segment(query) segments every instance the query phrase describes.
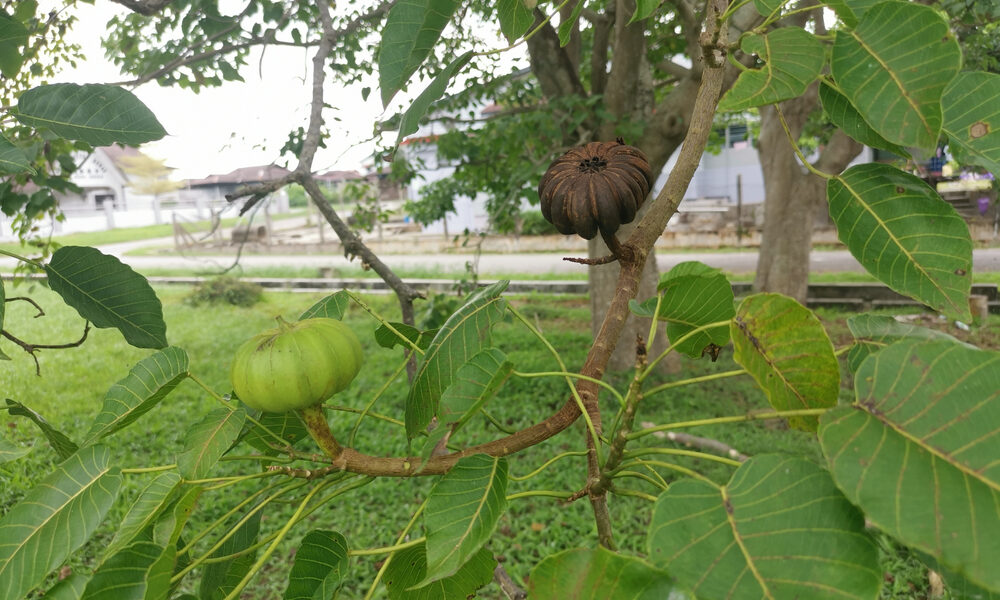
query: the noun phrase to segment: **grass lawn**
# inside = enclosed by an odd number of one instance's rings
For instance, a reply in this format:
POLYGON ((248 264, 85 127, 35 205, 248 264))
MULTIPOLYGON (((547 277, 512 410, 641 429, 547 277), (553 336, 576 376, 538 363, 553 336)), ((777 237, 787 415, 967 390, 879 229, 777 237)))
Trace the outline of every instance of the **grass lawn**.
MULTIPOLYGON (((97 246, 109 244, 167 237, 173 236, 173 224, 161 224, 127 228, 119 228, 102 231, 74 233, 52 237, 52 241, 64 246, 69 245, 97 246)), ((23 245, 19 243, 0 243, 0 249, 10 252, 22 254, 34 251, 34 247, 30 245, 23 245)), ((183 224, 185 228, 192 233, 208 231, 211 225, 210 221, 206 220, 183 224)), ((304 210, 296 210, 288 213, 272 215, 273 220, 279 220, 305 215, 304 210)), ((221 219, 221 227, 231 227, 241 220, 241 216, 221 219)))
MULTIPOLYGON (((26 404, 71 438, 80 441, 101 405, 104 392, 150 351, 128 347, 115 330, 94 330, 83 347, 40 353, 42 377, 35 376, 33 360, 6 340, 0 346, 13 360, 0 367, 4 395, 26 404)), ((433 478, 379 479, 309 516, 278 549, 242 597, 268 599, 282 596, 293 551, 310 529, 332 529, 345 534, 352 549, 391 545, 433 483, 433 478)), ((249 336, 272 326, 274 315, 292 318, 323 296, 316 294, 267 292, 264 301, 252 308, 192 307, 182 301, 188 289, 159 288, 171 343, 188 351, 192 373, 220 393, 229 392, 228 365, 235 348, 249 336)), ((568 504, 551 498, 531 497, 512 501, 490 546, 517 581, 523 582, 533 565, 557 550, 597 544, 590 504, 583 500, 568 504)), ((106 439, 113 455, 125 466, 137 467, 173 464, 191 425, 218 404, 192 381, 184 381, 169 397, 133 425, 106 439)), ((767 405, 761 392, 747 375, 680 388, 645 399, 636 423, 654 423, 739 414, 767 405)), ((590 342, 587 300, 581 297, 536 295, 510 298, 550 339, 572 371, 579 368, 590 342)), ((83 327, 80 318, 45 288, 24 286, 7 289, 7 296, 32 295, 47 311, 42 319, 24 302, 7 303, 6 327, 20 339, 38 343, 58 343, 77 339, 83 327)), ((25 458, 0 465, 0 513, 6 512, 34 483, 51 471, 58 458, 28 420, 4 415, 4 440, 33 449, 25 458)), ((558 378, 525 379, 513 376, 487 408, 507 427, 522 428, 551 414, 567 398, 566 383, 558 378)), ((401 350, 377 347, 371 334, 377 322, 354 304, 345 319, 361 337, 367 361, 355 382, 330 402, 353 408, 363 408, 401 363, 401 350)), ((774 421, 691 429, 694 434, 720 439, 747 454, 788 451, 821 459, 813 434, 788 430, 774 421)), ((552 356, 515 320, 499 324, 493 339, 522 373, 556 370, 552 356)), ((118 522, 152 474, 128 474, 118 501, 95 537, 71 558, 68 565, 79 572, 94 567, 116 530, 106 523, 118 522)), ((637 497, 617 496, 609 501, 621 550, 642 555, 651 504, 637 497)), ((924 598, 927 572, 888 540, 882 540, 885 569, 892 573, 883 598, 924 598)), ((510 481, 509 494, 530 490, 577 491, 585 479, 584 457, 570 457, 525 482, 510 481)), ((247 483, 205 492, 184 536, 189 538, 259 488, 247 483)), ((562 434, 510 458, 510 474, 526 475, 555 453, 582 449, 583 428, 579 422, 562 434)), ((361 427, 354 446, 374 456, 405 453, 405 433, 396 425, 371 418, 361 427)), ((360 598, 366 592, 384 555, 354 558, 343 598, 360 598)), ((663 375, 650 384, 733 369, 730 350, 717 362, 683 360, 681 375, 663 375)), ((383 394, 373 410, 401 419, 407 388, 403 376, 383 394)), ((260 529, 265 536, 281 527, 297 504, 283 499, 267 506, 260 529)), ((676 461, 722 483, 731 474, 731 467, 704 460, 680 459, 676 461)), ((849 340, 842 313, 823 311, 819 316, 829 327, 836 346, 849 340)), ((496 438, 497 430, 485 421, 470 424, 459 443, 466 444, 496 438)), ((259 472, 258 463, 225 459, 216 469, 217 476, 259 472)), ((398 309, 389 297, 370 296, 365 299, 388 319, 398 318, 398 309)), ((958 336, 998 347, 995 316, 990 329, 958 336)), ((338 411, 330 416, 335 431, 347 432, 354 426, 356 415, 338 411)), ((195 545, 194 556, 201 556, 232 521, 195 545)), ((654 495, 658 489, 640 480, 628 480, 627 486, 654 495)), ((613 397, 602 397, 606 423, 614 418, 613 397)), ((501 599, 499 588, 493 582, 480 593, 482 598, 501 599)), ((606 379, 623 389, 628 375, 611 373, 606 379)), ((666 444, 651 435, 638 444, 666 444)), ((184 591, 195 591, 196 580, 185 580, 184 591)), ((254 450, 243 444, 233 454, 250 454, 254 450)), ((675 475, 663 469, 659 474, 669 482, 675 475)), ((297 447, 309 448, 308 438, 297 447)))

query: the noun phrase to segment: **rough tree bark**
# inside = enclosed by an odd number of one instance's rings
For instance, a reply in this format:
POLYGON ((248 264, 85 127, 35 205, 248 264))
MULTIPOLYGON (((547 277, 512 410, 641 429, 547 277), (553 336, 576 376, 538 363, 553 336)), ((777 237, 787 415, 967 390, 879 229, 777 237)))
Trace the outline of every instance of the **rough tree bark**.
MULTIPOLYGON (((805 304, 808 288, 809 258, 816 215, 825 200, 826 180, 809 172, 797 159, 782 125, 775 106, 761 107, 761 131, 758 150, 765 183, 764 224, 754 288, 759 291, 783 293, 805 304)), ((838 130, 813 164, 819 170, 833 174, 841 172, 861 151, 861 145, 838 130)), ((798 139, 809 117, 819 106, 817 86, 813 85, 803 96, 779 104, 793 139, 798 139)))

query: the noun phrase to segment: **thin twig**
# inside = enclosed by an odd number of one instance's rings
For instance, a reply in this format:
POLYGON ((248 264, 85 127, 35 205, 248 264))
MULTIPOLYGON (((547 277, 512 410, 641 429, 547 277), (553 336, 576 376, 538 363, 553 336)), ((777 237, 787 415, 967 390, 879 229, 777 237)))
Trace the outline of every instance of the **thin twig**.
POLYGON ((24 301, 32 305, 39 312, 33 317, 36 318, 41 317, 45 315, 44 310, 32 299, 28 297, 10 297, 5 299, 5 302, 24 301))
POLYGON ((86 321, 84 331, 80 339, 74 342, 59 344, 33 344, 22 341, 5 330, 0 330, 1 335, 19 346, 32 357, 35 363, 37 377, 41 375, 39 362, 36 353, 37 350, 46 349, 66 349, 81 346, 86 340, 88 336, 90 328, 90 322, 86 321))

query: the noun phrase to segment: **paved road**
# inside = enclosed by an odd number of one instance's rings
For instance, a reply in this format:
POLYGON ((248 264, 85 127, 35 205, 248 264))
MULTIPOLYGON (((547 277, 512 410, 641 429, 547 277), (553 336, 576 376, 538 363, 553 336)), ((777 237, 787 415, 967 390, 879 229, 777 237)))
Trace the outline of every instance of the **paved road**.
MULTIPOLYGON (((173 242, 171 238, 108 245, 101 248, 104 252, 118 256, 138 271, 161 268, 216 270, 230 266, 235 258, 231 256, 181 256, 176 254, 157 256, 124 256, 125 252, 139 247, 168 245, 173 242)), ((514 254, 483 254, 479 260, 479 273, 487 278, 494 273, 566 274, 579 272, 585 267, 562 260, 563 254, 552 253, 542 254, 518 253, 514 254)), ((754 273, 759 255, 755 251, 739 252, 713 252, 657 253, 658 268, 663 272, 679 262, 694 260, 734 273, 754 273)), ((325 255, 249 254, 241 257, 240 262, 244 267, 280 267, 333 268, 356 267, 358 262, 350 263, 341 255, 325 255)), ((463 271, 471 256, 467 254, 414 254, 410 255, 382 255, 382 259, 392 268, 439 268, 444 271, 463 271)), ((811 254, 811 272, 865 272, 860 264, 846 251, 816 251, 811 254)), ((1000 272, 1000 248, 974 250, 974 270, 978 272, 1000 272)), ((9 270, 14 266, 14 260, 0 256, 0 269, 9 270)))

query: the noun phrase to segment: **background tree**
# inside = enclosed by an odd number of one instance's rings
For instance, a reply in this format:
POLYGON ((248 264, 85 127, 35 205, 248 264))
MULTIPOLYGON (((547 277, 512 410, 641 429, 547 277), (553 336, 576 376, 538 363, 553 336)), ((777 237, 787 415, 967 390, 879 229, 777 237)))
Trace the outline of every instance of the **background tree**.
MULTIPOLYGON (((478 289, 437 331, 422 331, 385 318, 348 290, 322 299, 265 339, 302 329, 344 326, 310 318, 342 319, 352 301, 378 324, 372 342, 407 349, 396 369, 362 409, 335 405, 312 395, 283 406, 282 382, 310 380, 295 357, 245 391, 249 398, 262 390, 279 403, 263 414, 204 383, 183 348, 170 345, 161 303, 147 281, 114 257, 86 247, 60 247, 45 264, 2 248, 0 253, 45 270, 51 291, 97 327, 115 329, 134 347, 155 349, 114 386, 78 444, 18 401, 6 400, 6 411, 34 422, 63 462, 0 518, 0 596, 20 598, 45 584, 72 551, 86 543, 115 505, 126 479, 145 476, 150 481, 124 518, 101 563, 52 586, 45 595, 93 598, 127 587, 144 597, 166 597, 198 570, 200 596, 235 600, 268 566, 291 531, 324 508, 337 516, 347 497, 377 479, 433 477, 434 485, 420 490, 391 545, 355 549, 340 532, 316 529, 303 538, 289 576, 288 597, 330 596, 342 585, 353 558, 383 556, 366 596, 412 597, 468 598, 493 577, 496 561, 487 545, 511 503, 526 498, 588 499, 600 548, 584 542, 540 560, 528 580, 533 598, 597 597, 802 598, 877 598, 883 582, 873 528, 912 548, 964 595, 1000 593, 998 489, 1000 353, 970 347, 943 333, 869 314, 848 320, 854 343, 837 350, 815 314, 785 295, 755 294, 735 304, 731 285, 718 270, 690 261, 663 275, 656 295, 636 298, 648 257, 694 175, 719 111, 770 105, 805 94, 816 79, 839 95, 853 135, 875 133, 900 146, 934 149, 943 134, 979 166, 1000 172, 1000 75, 962 70, 959 44, 939 12, 915 2, 831 0, 841 22, 832 42, 800 27, 769 27, 795 10, 772 0, 747 1, 764 21, 741 35, 740 49, 761 59, 767 69, 743 70, 722 97, 731 46, 727 24, 737 6, 709 0, 699 41, 701 74, 684 142, 667 182, 618 251, 615 293, 579 369, 570 370, 559 351, 503 293, 508 281, 478 289), (813 456, 711 454, 655 441, 659 432, 774 417, 815 435, 823 465, 813 456), (648 319, 649 338, 657 337, 656 322, 665 320, 674 351, 697 357, 733 343, 733 369, 656 385, 648 378, 667 353, 652 354, 636 339, 634 373, 622 390, 602 380, 630 312, 648 319), (741 374, 755 379, 773 410, 634 428, 650 396, 741 374), (188 378, 220 407, 183 427, 185 445, 156 465, 133 465, 113 434, 139 420, 188 378), (543 419, 500 434, 482 412, 511 378, 546 378, 564 384, 562 405, 543 419), (508 317, 548 351, 558 370, 524 374, 492 339, 491 328, 508 317), (642 549, 618 553, 610 496, 652 502, 642 549), (508 475, 515 454, 550 439, 583 418, 583 451, 560 452, 523 477, 508 475), (587 472, 571 489, 507 489, 574 460, 587 472), (416 354, 421 356, 401 409, 380 397, 416 354), (212 493, 233 484, 255 490, 218 519, 212 493), (387 453, 354 437, 358 427, 385 427, 398 436, 387 453), (723 482, 671 461, 682 455, 733 469, 723 482), (326 414, 361 412, 348 435, 330 428, 326 414), (609 427, 601 427, 601 390, 611 397, 609 427), (842 399, 841 355, 854 385, 842 399), (193 510, 214 510, 204 526, 189 522, 193 510), (291 507, 280 519, 261 519, 263 510, 291 507)), ((823 173, 833 220, 851 253, 885 284, 954 319, 970 320, 972 245, 967 225, 950 205, 916 177, 890 165, 865 164, 839 174, 823 173)), ((44 136, 135 145, 166 135, 154 116, 132 93, 111 85, 37 86, 19 95, 12 117, 44 136)), ((354 20, 336 30, 327 3, 298 6, 316 12, 322 32, 315 38, 310 121, 292 174, 233 194, 248 209, 277 187, 299 182, 331 223, 349 251, 367 261, 398 291, 404 316, 411 296, 332 211, 312 174, 311 161, 322 136, 325 72, 339 38, 354 20)), ((389 102, 428 56, 459 3, 397 3, 385 19, 379 56, 380 96, 389 102)), ((402 139, 473 56, 463 53, 447 64, 400 118, 402 139)), ((546 26, 516 0, 496 17, 511 39, 539 36, 546 26)), ((336 368, 326 373, 342 386, 353 375, 336 368)), ((2 458, 24 456, 20 448, 0 447, 2 458)), ((127 0, 143 11, 163 0, 127 0)), ((670 401, 660 403, 657 418, 671 418, 670 401)), ((343 348, 348 339, 336 334, 324 343, 343 348)))
MULTIPOLYGON (((758 263, 754 283, 755 290, 786 294, 804 303, 807 295, 809 267, 813 233, 820 211, 826 212, 826 181, 803 166, 804 157, 797 157, 787 137, 798 140, 804 133, 821 139, 818 154, 811 164, 816 170, 828 173, 839 173, 862 152, 862 143, 905 157, 909 156, 908 150, 875 134, 852 140, 840 127, 848 126, 844 119, 845 100, 830 87, 815 83, 804 95, 760 109, 761 127, 758 149, 765 186, 764 219, 758 263)), ((1000 72, 1000 8, 994 3, 969 0, 944 0, 929 3, 946 11, 963 50, 965 68, 1000 72)), ((827 28, 820 9, 790 17, 785 24, 801 26, 808 17, 817 34, 825 34, 827 28)), ((801 9, 817 4, 813 0, 799 3, 801 9)))
POLYGON ((156 223, 162 222, 159 196, 185 187, 184 183, 170 179, 173 169, 165 165, 165 160, 158 159, 142 154, 131 156, 124 156, 120 158, 121 167, 130 177, 129 187, 140 194, 151 195, 156 223))

